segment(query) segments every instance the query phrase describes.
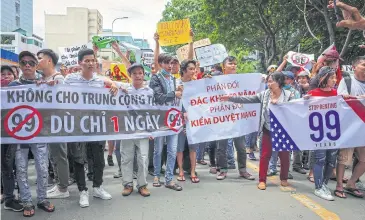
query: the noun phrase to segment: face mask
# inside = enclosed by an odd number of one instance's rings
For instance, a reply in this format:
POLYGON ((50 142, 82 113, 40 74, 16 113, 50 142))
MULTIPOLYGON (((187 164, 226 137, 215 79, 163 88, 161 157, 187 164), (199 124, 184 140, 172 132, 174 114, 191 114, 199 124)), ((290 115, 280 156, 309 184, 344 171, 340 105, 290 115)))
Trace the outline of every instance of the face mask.
POLYGON ((163 76, 167 76, 171 74, 170 73, 163 69, 162 68, 161 73, 163 76))

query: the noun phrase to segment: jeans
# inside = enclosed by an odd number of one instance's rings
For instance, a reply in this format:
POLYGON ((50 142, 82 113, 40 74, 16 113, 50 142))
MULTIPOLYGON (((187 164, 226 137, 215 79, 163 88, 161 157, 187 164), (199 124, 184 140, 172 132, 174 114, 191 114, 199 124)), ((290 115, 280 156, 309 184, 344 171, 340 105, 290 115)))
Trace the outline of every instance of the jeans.
POLYGON ((204 156, 205 152, 206 143, 200 143, 199 145, 198 143, 197 154, 197 161, 202 161, 204 160, 204 156))
POLYGON ((121 140, 117 140, 114 142, 115 148, 115 153, 119 170, 121 170, 121 140))
POLYGON ((274 153, 273 151, 269 162, 269 170, 272 172, 277 172, 277 169, 278 155, 279 152, 278 151, 274 151, 274 153))
POLYGON ((302 159, 303 155, 301 151, 293 151, 294 158, 293 161, 293 169, 298 169, 302 168, 302 159))
POLYGON ((86 186, 84 165, 85 163, 85 153, 88 154, 93 164, 93 187, 101 187, 103 180, 103 171, 105 166, 104 151, 105 141, 97 141, 93 142, 71 143, 70 149, 71 151, 71 155, 73 156, 75 173, 75 178, 79 191, 87 191, 88 189, 86 186))
POLYGON ((37 199, 38 203, 43 202, 46 198, 47 187, 48 181, 48 173, 49 157, 48 148, 47 144, 27 144, 25 145, 17 145, 16 155, 15 160, 16 158, 17 176, 18 184, 20 191, 20 198, 23 203, 32 203, 32 198, 30 188, 28 181, 28 155, 30 149, 34 156, 36 172, 37 172, 37 199))
POLYGON ((162 137, 158 137, 154 139, 154 156, 153 160, 154 166, 154 176, 159 178, 160 177, 161 167, 161 161, 163 147, 164 139, 165 137, 167 141, 167 158, 166 165, 165 180, 165 184, 170 184, 170 183, 173 179, 173 172, 176 160, 177 147, 178 139, 178 135, 168 135, 170 136, 162 137))
POLYGON ((123 140, 123 146, 121 149, 121 153, 122 171, 123 175, 122 178, 123 182, 123 186, 133 186, 133 171, 134 163, 137 162, 138 171, 137 174, 137 188, 139 188, 147 185, 147 180, 146 180, 148 172, 148 163, 149 139, 136 139, 134 140, 123 140), (137 155, 135 158, 135 154, 137 155))
POLYGON ((52 143, 48 145, 51 157, 51 162, 54 168, 54 172, 55 178, 58 182, 58 188, 62 191, 66 191, 68 187, 69 171, 69 167, 67 155, 67 144, 65 143, 52 143))
MULTIPOLYGON (((184 151, 186 142, 187 142, 187 138, 185 133, 184 132, 180 132, 178 135, 177 152, 181 153, 182 152, 184 151)), ((188 144, 189 150, 190 151, 196 151, 199 145, 200 144, 188 144)))
MULTIPOLYGON (((259 182, 265 182, 266 184, 267 173, 269 161, 272 155, 272 144, 271 135, 269 131, 265 129, 264 129, 262 137, 262 144, 260 157, 259 174, 259 182)), ((289 151, 282 151, 277 154, 280 158, 281 164, 280 179, 283 180, 287 180, 288 178, 289 166, 290 165, 289 158, 289 151)))
POLYGON ((210 141, 208 145, 209 149, 209 158, 211 167, 215 167, 217 166, 216 163, 216 153, 217 145, 217 141, 212 141, 211 143, 210 141))
POLYGON ((315 187, 316 189, 320 189, 322 187, 323 183, 328 184, 328 182, 332 174, 333 170, 335 167, 337 155, 338 150, 334 149, 336 150, 330 149, 332 150, 318 150, 314 151, 314 156, 315 162, 313 168, 315 187))
POLYGON ((1 146, 1 178, 2 180, 4 197, 5 201, 9 200, 14 199, 14 192, 15 184, 14 171, 13 173, 14 167, 14 163, 17 146, 15 145, 10 145, 6 144, 2 145, 1 146))
MULTIPOLYGON (((233 166, 235 165, 234 152, 233 143, 233 139, 228 139, 227 152, 227 162, 229 166, 233 166)), ((244 144, 243 142, 242 144, 244 144)))
MULTIPOLYGON (((221 172, 226 172, 229 163, 228 162, 229 158, 227 155, 227 148, 229 148, 230 141, 226 140, 228 139, 222 139, 224 140, 219 140, 217 144, 217 163, 218 167, 223 171, 221 172)), ((243 136, 232 139, 232 143, 234 140, 235 147, 237 151, 237 156, 239 171, 242 172, 246 172, 246 162, 247 158, 246 151, 244 136, 243 136)))
POLYGON ((245 135, 245 145, 246 147, 251 149, 254 150, 255 148, 256 143, 257 139, 258 132, 255 132, 251 133, 247 135, 245 135))

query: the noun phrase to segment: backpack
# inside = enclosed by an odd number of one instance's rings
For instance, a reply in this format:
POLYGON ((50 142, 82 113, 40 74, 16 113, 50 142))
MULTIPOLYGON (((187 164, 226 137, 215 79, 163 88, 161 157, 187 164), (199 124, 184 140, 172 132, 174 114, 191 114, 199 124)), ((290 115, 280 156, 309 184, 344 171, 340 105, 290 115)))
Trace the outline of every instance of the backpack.
POLYGON ((345 82, 349 96, 351 92, 351 83, 352 85, 351 80, 352 82, 350 73, 344 71, 342 74, 342 76, 345 82))

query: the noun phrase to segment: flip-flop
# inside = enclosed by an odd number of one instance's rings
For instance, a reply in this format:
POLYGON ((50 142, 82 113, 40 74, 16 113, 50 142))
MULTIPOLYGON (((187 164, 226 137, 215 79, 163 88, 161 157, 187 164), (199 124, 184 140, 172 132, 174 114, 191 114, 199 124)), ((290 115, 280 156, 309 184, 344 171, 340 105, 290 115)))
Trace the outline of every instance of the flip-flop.
POLYGON ((364 196, 358 189, 354 188, 344 188, 345 192, 357 198, 363 198, 364 196))
POLYGON ((182 181, 181 182, 186 180, 184 175, 179 175, 177 179, 178 181, 182 181))
POLYGON ((312 176, 308 176, 307 179, 309 181, 313 183, 314 183, 314 177, 312 176))
POLYGON ((161 187, 161 183, 159 179, 155 180, 154 179, 153 186, 154 187, 161 187))
POLYGON ((190 178, 193 184, 194 183, 199 183, 200 181, 200 179, 196 176, 192 177, 190 177, 190 178))
POLYGON ((343 191, 338 190, 334 190, 334 195, 339 198, 346 199, 347 198, 345 192, 343 191), (339 196, 340 193, 341 196, 339 196))

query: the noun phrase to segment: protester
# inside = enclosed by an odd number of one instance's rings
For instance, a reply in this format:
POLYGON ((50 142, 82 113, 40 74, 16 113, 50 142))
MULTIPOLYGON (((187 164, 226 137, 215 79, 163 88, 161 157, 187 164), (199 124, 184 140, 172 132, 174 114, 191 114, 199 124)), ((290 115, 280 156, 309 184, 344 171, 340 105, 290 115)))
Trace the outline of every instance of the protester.
POLYGON ((181 78, 180 71, 180 65, 179 60, 175 57, 174 56, 171 62, 172 66, 171 72, 172 76, 176 79, 180 79, 181 78))
MULTIPOLYGON (((24 207, 23 215, 26 217, 32 217, 35 213, 35 208, 32 202, 32 198, 28 180, 28 154, 30 150, 34 156, 35 162, 35 166, 37 173, 37 207, 47 212, 52 212, 56 209, 53 204, 46 200, 48 176, 48 144, 18 144, 16 152, 16 160, 17 176, 20 193, 20 198, 24 207)), ((37 59, 34 54, 28 51, 24 51, 19 54, 19 63, 23 74, 19 79, 10 83, 9 86, 17 86, 31 84, 35 84, 39 80, 36 76, 37 59)))
MULTIPOLYGON (((291 96, 289 91, 283 90, 285 83, 285 77, 283 73, 279 72, 274 72, 268 76, 267 82, 269 89, 256 95, 250 96, 235 97, 233 96, 224 96, 220 99, 223 101, 228 101, 236 103, 261 103, 261 117, 260 122, 259 132, 263 132, 262 143, 262 151, 260 157, 259 176, 259 180, 258 189, 262 190, 266 190, 266 179, 269 161, 272 153, 272 143, 270 131, 270 123, 268 107, 269 103, 275 104, 287 102, 291 101, 294 98, 291 96)), ((289 185, 287 181, 288 177, 289 167, 289 151, 280 151, 279 155, 281 163, 281 169, 280 173, 281 185, 286 188, 289 185)))
MULTIPOLYGON (((346 198, 345 192, 359 198, 363 198, 364 194, 356 187, 362 185, 359 179, 365 172, 365 146, 360 146, 356 148, 350 148, 340 149, 338 154, 337 175, 337 184, 336 189, 334 192, 335 196, 341 198, 346 198), (348 181, 344 189, 342 181, 345 171, 345 166, 348 166, 352 164, 352 157, 355 152, 356 159, 358 159, 358 163, 354 166, 352 176, 348 181)), ((365 57, 357 57, 353 62, 354 71, 354 75, 349 77, 349 79, 343 78, 339 85, 337 92, 339 95, 350 96, 358 96, 365 95, 365 57)))
MULTIPOLYGON (((194 74, 195 73, 196 63, 194 60, 184 60, 181 64, 181 69, 180 71, 181 77, 177 82, 178 90, 183 90, 184 83, 191 81, 194 74)), ((177 162, 178 163, 179 171, 179 177, 176 179, 179 181, 185 181, 184 171, 183 166, 183 153, 187 140, 185 126, 184 127, 184 132, 180 132, 178 136, 177 162)), ((200 181, 198 177, 197 177, 195 173, 196 161, 196 151, 199 145, 200 144, 189 144, 189 154, 191 166, 190 173, 190 178, 193 184, 194 183, 199 183, 200 181)), ((186 114, 186 111, 183 105, 182 107, 182 114, 186 114)))
POLYGON ((16 76, 12 68, 9 66, 3 65, 5 66, 1 66, 1 87, 5 87, 9 85, 9 83, 10 83, 16 79, 16 76))
MULTIPOLYGON (((148 160, 149 142, 148 138, 144 138, 140 139, 135 139, 123 140, 123 145, 124 145, 121 149, 122 168, 123 178, 122 176, 124 189, 122 193, 123 196, 129 196, 133 191, 133 166, 135 158, 135 152, 137 155, 136 159, 138 164, 137 183, 137 187, 138 191, 141 195, 145 197, 150 196, 150 192, 147 188, 147 180, 146 180, 148 172, 148 160)), ((128 89, 127 87, 128 94, 132 94, 136 93, 146 95, 153 95, 153 89, 144 86, 144 81, 143 81, 145 72, 143 66, 139 64, 134 64, 128 68, 128 72, 132 80, 132 84, 128 89)))
MULTIPOLYGON (((104 165, 105 167, 104 153, 105 141, 96 141, 92 142, 71 143, 73 146, 69 148, 74 159, 75 177, 80 194, 80 198, 79 203, 81 207, 89 207, 89 195, 85 180, 84 159, 85 152, 92 155, 93 171, 93 196, 105 200, 112 199, 112 196, 102 188, 104 165)), ((118 91, 118 87, 108 79, 98 77, 95 72, 96 58, 93 50, 89 49, 81 49, 78 54, 78 61, 81 68, 81 73, 75 73, 68 75, 65 79, 65 84, 74 86, 89 87, 97 87, 102 88, 107 86, 111 87, 110 92, 115 95, 118 91)))
MULTIPOLYGON (((337 149, 321 150, 319 149, 314 151, 314 156, 315 162, 313 168, 315 188, 314 194, 319 197, 323 199, 331 201, 334 200, 329 188, 327 185, 330 178, 335 167, 337 153, 337 149)), ((334 88, 336 81, 336 77, 335 70, 330 67, 326 66, 321 68, 319 72, 316 76, 315 82, 318 83, 316 88, 308 92, 307 99, 311 96, 319 96, 324 97, 337 96, 337 92, 334 88)))
POLYGON ((15 79, 18 79, 20 75, 20 71, 19 67, 18 67, 14 65, 11 66, 11 67, 15 75, 15 79))
MULTIPOLYGON (((167 102, 172 102, 176 98, 180 99, 182 95, 181 90, 177 90, 176 84, 176 80, 171 74, 172 66, 171 62, 173 58, 169 55, 165 54, 161 54, 157 56, 157 60, 158 64, 161 69, 158 73, 152 76, 150 83, 150 88, 153 89, 155 101, 159 104, 163 104, 167 102)), ((167 142, 167 160, 165 176, 165 187, 177 191, 181 191, 182 187, 173 181, 173 172, 176 159, 177 144, 178 140, 178 135, 175 134, 164 137, 158 137, 153 140, 155 145, 153 161, 154 163, 154 178, 153 187, 160 187, 161 185, 160 179, 161 163, 161 157, 163 148, 163 144, 165 137, 167 142)), ((158 47, 159 43, 158 42, 159 38, 158 34, 155 34, 156 48, 158 47)), ((156 50, 155 52, 155 58, 156 56, 156 50)))

